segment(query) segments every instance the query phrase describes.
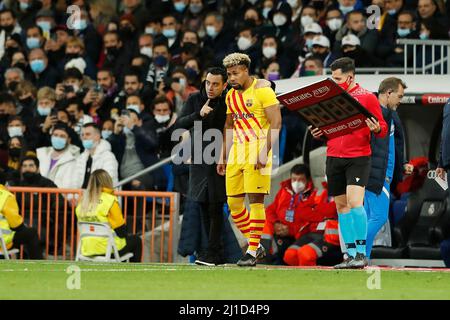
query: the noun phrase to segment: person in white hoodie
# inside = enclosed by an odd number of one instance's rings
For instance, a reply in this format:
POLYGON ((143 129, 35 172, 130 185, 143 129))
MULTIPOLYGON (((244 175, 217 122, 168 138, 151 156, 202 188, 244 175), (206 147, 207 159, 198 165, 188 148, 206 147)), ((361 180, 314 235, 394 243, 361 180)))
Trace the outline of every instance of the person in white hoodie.
POLYGON ((83 126, 81 132, 82 144, 85 149, 83 153, 78 157, 74 174, 74 180, 75 178, 77 188, 86 188, 90 175, 90 173, 98 169, 102 169, 108 172, 112 178, 114 186, 118 181, 118 162, 111 150, 111 146, 109 142, 101 138, 101 129, 94 123, 89 123, 84 125, 83 126))
POLYGON ((69 129, 66 124, 59 122, 53 128, 51 136, 51 146, 38 148, 36 151, 40 164, 40 172, 42 176, 51 180, 60 188, 68 189, 77 188, 76 182, 73 175, 76 165, 76 159, 80 156, 80 151, 79 147, 72 145, 69 133, 69 129))

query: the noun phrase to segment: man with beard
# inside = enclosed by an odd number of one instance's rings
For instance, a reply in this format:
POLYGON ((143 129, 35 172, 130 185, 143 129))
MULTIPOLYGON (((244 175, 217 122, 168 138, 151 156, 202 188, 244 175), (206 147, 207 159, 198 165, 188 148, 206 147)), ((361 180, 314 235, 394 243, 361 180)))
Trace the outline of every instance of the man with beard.
POLYGON ((382 61, 379 61, 379 59, 369 53, 361 47, 361 43, 358 37, 352 34, 347 34, 342 40, 342 48, 341 46, 342 57, 347 57, 353 59, 357 68, 372 67, 378 66, 382 65, 382 61))
POLYGON ((129 65, 131 59, 129 55, 130 50, 123 47, 123 44, 118 33, 113 31, 109 31, 104 34, 103 38, 106 56, 102 68, 108 68, 112 70, 114 74, 115 78, 119 80, 119 86, 122 86, 123 73, 129 65))
POLYGON ((114 100, 114 105, 111 113, 118 113, 119 116, 120 111, 126 107, 126 101, 129 96, 134 95, 139 95, 145 97, 143 101, 147 101, 151 100, 147 94, 147 92, 144 88, 143 82, 141 81, 139 68, 135 67, 129 67, 125 73, 122 81, 123 83, 123 88, 116 96, 114 100))
MULTIPOLYGON (((193 201, 200 202, 202 207, 202 218, 208 234, 208 247, 207 252, 201 253, 195 263, 210 266, 224 263, 223 250, 223 245, 221 242, 223 226, 223 206, 226 200, 225 189, 225 178, 216 173, 216 164, 206 164, 203 158, 200 164, 195 163, 189 166, 189 186, 188 197, 193 201)), ((194 143, 202 143, 202 155, 205 148, 210 142, 204 142, 202 137, 204 132, 209 129, 223 130, 226 116, 225 91, 227 84, 227 78, 226 71, 222 68, 214 67, 207 71, 206 79, 203 84, 200 92, 192 94, 188 99, 175 125, 178 128, 182 128, 191 130, 191 150, 195 150, 194 143), (196 122, 201 123, 201 130, 195 130, 194 126, 196 122)))

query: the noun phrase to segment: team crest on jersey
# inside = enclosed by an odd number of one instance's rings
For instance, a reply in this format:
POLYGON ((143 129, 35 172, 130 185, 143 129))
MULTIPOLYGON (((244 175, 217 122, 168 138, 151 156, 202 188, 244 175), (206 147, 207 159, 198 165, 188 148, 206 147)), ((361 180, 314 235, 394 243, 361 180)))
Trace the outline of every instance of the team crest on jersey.
POLYGON ((252 107, 253 103, 253 100, 251 99, 247 99, 245 103, 246 107, 252 107))

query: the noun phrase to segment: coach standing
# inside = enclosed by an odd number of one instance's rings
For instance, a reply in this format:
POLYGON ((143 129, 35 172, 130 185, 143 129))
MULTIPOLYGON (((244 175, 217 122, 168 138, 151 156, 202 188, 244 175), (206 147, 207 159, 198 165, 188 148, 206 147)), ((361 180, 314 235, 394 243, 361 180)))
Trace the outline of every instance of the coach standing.
MULTIPOLYGON (((224 263, 222 238, 223 224, 224 219, 223 214, 223 207, 226 200, 225 185, 225 179, 216 172, 216 164, 207 164, 202 156, 201 163, 197 163, 197 159, 193 159, 193 164, 190 165, 189 176, 189 186, 188 197, 192 200, 201 203, 202 209, 202 217, 205 226, 208 232, 208 248, 206 254, 199 256, 195 263, 210 266, 224 263)), ((204 132, 209 129, 223 130, 226 117, 225 90, 227 86, 227 77, 226 72, 223 68, 213 67, 208 70, 200 91, 190 95, 183 108, 175 124, 176 128, 182 128, 191 130, 191 150, 196 150, 195 144, 201 144, 201 155, 210 142, 203 139, 204 132), (195 122, 201 122, 201 130, 193 130, 195 122)))
POLYGON ((372 133, 371 146, 372 153, 371 160, 371 167, 369 179, 364 198, 364 207, 366 211, 368 219, 366 246, 366 257, 370 258, 373 242, 378 232, 387 221, 388 217, 390 200, 390 188, 392 183, 394 189, 396 184, 402 180, 403 173, 410 175, 414 168, 411 164, 407 164, 404 155, 404 136, 402 124, 396 110, 400 104, 404 91, 407 87, 405 83, 400 79, 395 77, 389 77, 382 81, 379 87, 378 94, 378 100, 381 106, 383 117, 389 128, 389 134, 383 138, 374 137, 372 133))
MULTIPOLYGON (((369 179, 371 153, 370 140, 372 131, 378 137, 384 137, 387 132, 387 125, 383 118, 378 100, 372 93, 360 87, 355 81, 355 65, 353 59, 345 57, 336 60, 330 65, 333 80, 377 118, 366 118, 367 127, 356 130, 348 134, 328 140, 327 146, 326 174, 328 182, 329 194, 334 197, 338 214, 339 226, 349 256, 340 264, 334 268, 363 268, 369 264, 366 257, 367 217, 363 204, 365 188, 369 179)), ((314 138, 322 137, 323 133, 319 128, 315 128, 309 127, 314 138)))

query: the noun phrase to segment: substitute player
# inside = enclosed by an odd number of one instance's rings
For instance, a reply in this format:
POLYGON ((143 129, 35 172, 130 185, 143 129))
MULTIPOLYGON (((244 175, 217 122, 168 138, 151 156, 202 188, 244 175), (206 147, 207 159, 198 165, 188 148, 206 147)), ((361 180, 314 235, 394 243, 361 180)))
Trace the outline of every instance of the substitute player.
MULTIPOLYGON (((371 149, 370 145, 371 131, 378 137, 384 137, 387 132, 387 125, 382 115, 380 105, 375 95, 359 86, 355 81, 355 65, 353 59, 345 57, 338 59, 330 65, 333 80, 377 118, 366 119, 367 127, 353 131, 354 132, 327 141, 327 151, 326 172, 328 183, 329 193, 335 200, 341 234, 348 252, 348 257, 341 263, 334 267, 338 269, 345 268, 363 268, 368 265, 366 254, 367 216, 363 204, 365 188, 368 182, 371 165, 371 149)), ((320 129, 310 127, 311 133, 316 138, 322 137, 323 133, 320 129)))
POLYGON ((238 262, 238 266, 255 266, 257 258, 264 256, 264 248, 259 244, 265 221, 264 195, 269 194, 272 164, 272 150, 278 141, 278 135, 281 124, 281 115, 278 101, 274 91, 249 75, 250 59, 246 54, 234 53, 225 57, 223 61, 224 66, 227 70, 228 82, 231 87, 226 96, 227 111, 221 160, 217 167, 218 174, 226 175, 226 186, 227 200, 233 220, 242 233, 247 237, 249 244, 246 254, 238 262), (250 204, 250 213, 246 208, 244 202, 246 193, 250 204))

